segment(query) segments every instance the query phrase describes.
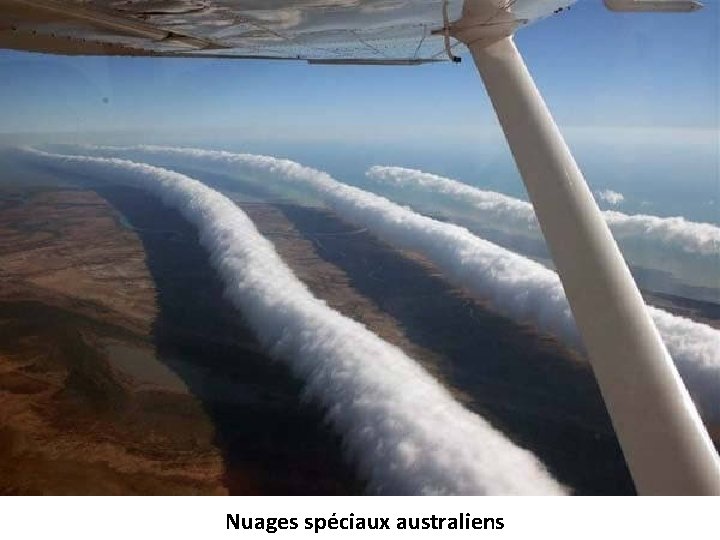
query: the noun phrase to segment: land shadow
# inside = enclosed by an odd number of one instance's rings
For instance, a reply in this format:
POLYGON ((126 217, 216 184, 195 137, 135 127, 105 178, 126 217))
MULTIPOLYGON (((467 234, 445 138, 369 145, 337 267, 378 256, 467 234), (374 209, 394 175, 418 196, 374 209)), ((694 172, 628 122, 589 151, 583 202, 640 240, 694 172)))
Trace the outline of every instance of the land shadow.
POLYGON ((545 463, 557 479, 581 494, 632 494, 634 488, 598 388, 589 367, 552 339, 539 334, 530 326, 518 324, 487 309, 480 300, 453 286, 427 264, 411 258, 341 220, 329 211, 293 205, 276 205, 304 237, 314 243, 318 255, 346 273, 352 287, 398 321, 409 339, 414 343, 437 354, 441 359, 440 370, 445 381, 468 398, 466 405, 483 416, 522 446, 529 449, 545 463))
POLYGON ((136 232, 144 248, 147 266, 155 283, 158 313, 151 332, 158 359, 180 376, 189 390, 201 403, 215 428, 215 444, 222 453, 224 461, 224 483, 231 494, 317 495, 362 493, 363 485, 343 458, 340 439, 325 422, 319 408, 303 399, 301 382, 294 378, 286 366, 265 354, 238 311, 223 295, 223 284, 210 264, 209 255, 199 243, 196 229, 175 210, 166 206, 155 196, 131 186, 96 186, 92 188, 121 213, 127 225, 136 232))

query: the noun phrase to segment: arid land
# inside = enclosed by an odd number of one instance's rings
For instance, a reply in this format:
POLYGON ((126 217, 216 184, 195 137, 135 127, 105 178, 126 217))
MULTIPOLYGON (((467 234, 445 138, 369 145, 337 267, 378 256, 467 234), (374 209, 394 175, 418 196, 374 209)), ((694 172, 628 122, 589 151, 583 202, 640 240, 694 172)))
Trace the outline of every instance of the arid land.
MULTIPOLYGON (((339 438, 323 420, 322 412, 301 397, 302 383, 293 378, 286 367, 263 352, 237 312, 222 296, 222 286, 197 240, 196 231, 178 213, 143 191, 121 186, 82 188, 50 186, 22 187, 0 187, 0 494, 74 493, 81 494, 227 493, 324 494, 362 493, 363 485, 344 458, 339 438)), ((483 415, 515 441, 536 453, 556 477, 580 493, 631 493, 633 488, 588 365, 550 338, 500 316, 468 292, 450 285, 431 264, 414 254, 398 252, 325 210, 293 204, 239 203, 302 281, 335 309, 358 320, 417 359, 470 408, 483 415)), ((718 323, 713 307, 662 298, 664 308, 718 323)))

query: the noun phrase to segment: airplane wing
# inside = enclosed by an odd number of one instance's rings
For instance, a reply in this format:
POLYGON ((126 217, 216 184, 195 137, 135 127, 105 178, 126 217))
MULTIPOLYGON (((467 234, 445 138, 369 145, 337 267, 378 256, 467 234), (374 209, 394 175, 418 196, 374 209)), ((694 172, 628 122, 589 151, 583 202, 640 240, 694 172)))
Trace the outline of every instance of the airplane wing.
MULTIPOLYGON (((288 59, 333 64, 415 64, 452 59, 462 49, 451 35, 450 25, 462 16, 463 0, 0 0, 0 48, 70 55, 108 55, 261 59, 288 59)), ((482 0, 476 3, 482 12, 476 26, 484 30, 489 42, 511 35, 517 28, 543 17, 562 11, 577 0, 482 0)))

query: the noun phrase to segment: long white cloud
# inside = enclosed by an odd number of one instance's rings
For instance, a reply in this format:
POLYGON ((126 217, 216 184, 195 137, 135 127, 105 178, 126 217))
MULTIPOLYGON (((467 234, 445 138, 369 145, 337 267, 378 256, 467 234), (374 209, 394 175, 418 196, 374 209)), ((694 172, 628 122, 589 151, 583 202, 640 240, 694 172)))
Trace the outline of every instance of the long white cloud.
POLYGON ((142 163, 113 158, 65 156, 34 152, 35 156, 107 178, 119 174, 158 194, 166 204, 178 208, 198 229, 201 241, 226 287, 226 293, 257 334, 263 346, 275 356, 286 361, 300 378, 306 382, 305 391, 324 406, 330 421, 343 437, 343 442, 373 492, 400 494, 559 494, 565 492, 532 453, 518 447, 480 417, 461 406, 431 375, 396 347, 382 340, 362 325, 334 311, 311 294, 279 257, 271 243, 262 237, 246 214, 225 196, 180 173, 142 163))
MULTIPOLYGON (((147 147, 103 148, 104 152, 135 152, 145 156, 165 157, 176 156, 207 164, 224 164, 232 171, 261 177, 268 182, 288 182, 311 188, 343 218, 365 227, 384 240, 401 248, 420 252, 440 267, 448 278, 490 301, 496 310, 519 321, 532 322, 541 330, 556 336, 577 349, 583 348, 560 281, 556 273, 529 259, 477 237, 465 228, 431 219, 379 196, 339 182, 325 173, 288 160, 265 156, 186 148, 147 147)), ((720 419, 720 332, 708 326, 649 307, 654 320, 677 367, 704 417, 715 420, 720 419)))
MULTIPOLYGON (((469 203, 483 211, 479 217, 485 221, 510 232, 527 232, 540 233, 532 205, 527 202, 495 192, 478 189, 455 180, 413 169, 395 167, 373 166, 365 173, 369 179, 397 186, 419 188, 434 193, 440 193, 458 202, 469 203)), ((657 242, 681 252, 713 256, 717 257, 720 252, 720 228, 712 224, 689 221, 682 217, 661 217, 649 215, 629 215, 621 212, 609 210, 602 213, 616 238, 621 241, 625 239, 639 240, 646 243, 657 242)), ((622 195, 608 191, 603 193, 612 195, 612 200, 617 202, 622 195)))

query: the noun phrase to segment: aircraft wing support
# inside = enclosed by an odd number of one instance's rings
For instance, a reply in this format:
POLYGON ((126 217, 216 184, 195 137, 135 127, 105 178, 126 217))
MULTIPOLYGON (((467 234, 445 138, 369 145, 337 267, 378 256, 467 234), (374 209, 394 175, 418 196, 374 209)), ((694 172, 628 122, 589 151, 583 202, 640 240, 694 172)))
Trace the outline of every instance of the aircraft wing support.
MULTIPOLYGON (((584 178, 566 144, 511 37, 498 38, 478 33, 479 26, 464 17, 454 25, 456 29, 469 29, 454 36, 467 44, 486 87, 532 202, 565 291, 636 487, 640 494, 709 494, 720 495, 720 459, 693 403, 657 330, 633 278, 584 178)), ((476 0, 466 0, 464 14, 468 14, 476 0)))

